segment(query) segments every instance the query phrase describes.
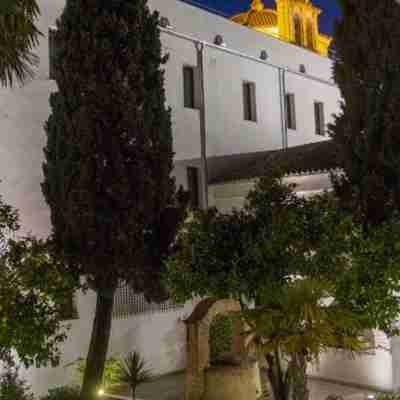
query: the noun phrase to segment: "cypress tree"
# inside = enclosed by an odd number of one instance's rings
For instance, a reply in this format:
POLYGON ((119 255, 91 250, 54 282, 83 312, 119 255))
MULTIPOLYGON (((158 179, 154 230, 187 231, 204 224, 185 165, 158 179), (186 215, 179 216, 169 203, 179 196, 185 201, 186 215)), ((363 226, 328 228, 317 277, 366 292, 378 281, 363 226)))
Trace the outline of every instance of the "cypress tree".
POLYGON ((336 24, 334 66, 334 78, 340 89, 343 100, 341 104, 341 112, 330 127, 331 135, 336 146, 339 163, 344 172, 334 177, 335 190, 344 207, 355 215, 365 228, 376 225, 390 218, 394 211, 400 211, 400 51, 400 7, 395 0, 340 0, 343 15, 336 24))
POLYGON ((59 90, 50 96, 51 114, 46 124, 47 142, 45 153, 43 193, 51 210, 52 232, 57 251, 67 263, 72 272, 78 271, 97 293, 97 302, 82 391, 82 399, 92 399, 103 372, 111 328, 113 300, 116 288, 121 281, 128 282, 137 292, 144 292, 147 299, 158 301, 165 300, 165 293, 160 283, 164 259, 167 255, 179 224, 184 214, 184 199, 171 177, 173 158, 170 110, 165 107, 164 75, 162 66, 168 59, 162 55, 158 14, 150 12, 146 0, 67 0, 65 8, 57 23, 55 65, 55 75, 59 90))

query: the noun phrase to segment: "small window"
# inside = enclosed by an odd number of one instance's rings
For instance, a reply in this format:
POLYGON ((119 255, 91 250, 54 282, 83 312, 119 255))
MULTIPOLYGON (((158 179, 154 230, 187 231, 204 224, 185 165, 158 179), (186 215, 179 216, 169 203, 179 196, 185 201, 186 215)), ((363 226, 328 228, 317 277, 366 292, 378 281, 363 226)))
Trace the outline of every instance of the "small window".
POLYGON ((295 102, 295 98, 294 94, 288 93, 285 98, 286 119, 288 129, 296 130, 296 117, 295 102))
POLYGON ((196 68, 189 66, 184 66, 183 70, 184 88, 184 107, 194 109, 198 108, 196 105, 196 68))
POLYGON ((198 168, 192 167, 188 167, 187 170, 188 189, 189 195, 190 206, 193 208, 198 208, 199 206, 199 183, 200 181, 199 176, 199 172, 198 168))
POLYGON ((49 79, 54 80, 55 78, 55 64, 56 44, 56 36, 57 30, 55 27, 51 27, 48 31, 49 52, 49 79))
POLYGON ((315 120, 316 132, 315 130, 316 135, 324 136, 325 134, 325 125, 324 108, 324 104, 321 102, 316 102, 314 103, 315 115, 315 120))
POLYGON ((243 96, 244 116, 244 120, 249 121, 257 122, 256 103, 256 92, 255 83, 251 82, 244 82, 243 85, 243 96))

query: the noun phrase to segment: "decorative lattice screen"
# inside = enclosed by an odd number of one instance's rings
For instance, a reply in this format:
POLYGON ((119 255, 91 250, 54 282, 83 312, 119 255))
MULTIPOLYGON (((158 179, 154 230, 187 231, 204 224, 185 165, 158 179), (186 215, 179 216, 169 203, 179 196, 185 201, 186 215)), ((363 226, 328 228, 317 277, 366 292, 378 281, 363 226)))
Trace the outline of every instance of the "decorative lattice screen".
POLYGON ((135 293, 128 285, 120 285, 116 292, 114 300, 113 317, 115 319, 127 318, 132 315, 148 313, 167 312, 184 307, 182 304, 175 304, 169 301, 160 304, 156 303, 150 303, 146 301, 144 295, 135 293))

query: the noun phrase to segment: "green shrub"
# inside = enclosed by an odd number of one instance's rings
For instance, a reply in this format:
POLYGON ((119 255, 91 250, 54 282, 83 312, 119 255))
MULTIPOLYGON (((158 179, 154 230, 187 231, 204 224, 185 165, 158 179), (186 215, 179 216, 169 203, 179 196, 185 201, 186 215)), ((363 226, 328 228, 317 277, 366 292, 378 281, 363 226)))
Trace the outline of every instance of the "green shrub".
POLYGON ((233 336, 233 317, 230 315, 217 315, 210 325, 209 341, 210 351, 210 364, 214 365, 220 361, 222 355, 231 351, 233 336))
POLYGON ((41 398, 40 400, 79 400, 79 396, 80 392, 78 387, 66 386, 62 386, 64 387, 59 387, 52 389, 49 390, 47 395, 41 398))
POLYGON ((26 382, 18 377, 18 369, 13 367, 7 367, 4 372, 0 376, 0 400, 33 400, 33 395, 30 391, 30 389, 26 382))
POLYGON ((400 394, 398 393, 394 393, 392 394, 381 394, 377 396, 376 400, 400 400, 400 394))
MULTIPOLYGON (((116 356, 112 356, 106 360, 104 369, 103 378, 101 386, 104 389, 108 389, 119 384, 118 377, 119 364, 119 360, 116 356)), ((86 359, 80 358, 72 363, 66 365, 66 367, 71 366, 76 366, 75 375, 75 379, 76 383, 80 386, 82 385, 84 373, 86 365, 86 359)))

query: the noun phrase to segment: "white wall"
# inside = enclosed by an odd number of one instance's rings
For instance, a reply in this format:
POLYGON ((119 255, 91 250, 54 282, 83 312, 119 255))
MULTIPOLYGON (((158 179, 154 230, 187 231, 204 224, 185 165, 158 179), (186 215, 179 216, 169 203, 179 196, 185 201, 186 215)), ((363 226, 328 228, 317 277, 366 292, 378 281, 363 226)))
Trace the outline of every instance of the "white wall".
POLYGON ((315 119, 314 112, 314 102, 321 102, 324 104, 325 124, 333 122, 333 114, 337 113, 339 109, 339 104, 340 94, 338 88, 335 86, 325 84, 318 81, 307 79, 303 76, 286 73, 286 92, 295 94, 296 119, 297 125, 295 130, 288 129, 288 146, 290 147, 299 145, 328 139, 327 135, 324 137, 316 135, 315 119))
POLYGON ((183 32, 208 42, 213 43, 214 39, 217 34, 223 35, 225 41, 228 47, 259 58, 261 50, 267 50, 269 57, 271 63, 287 67, 292 69, 298 71, 300 64, 305 64, 308 74, 324 79, 331 79, 332 75, 331 70, 331 62, 328 58, 319 56, 318 54, 308 50, 291 44, 242 26, 220 16, 212 14, 183 2, 175 0, 149 0, 150 6, 154 9, 158 9, 161 15, 167 17, 176 31, 183 32))
MULTIPOLYGON (((183 320, 189 316, 193 308, 192 304, 188 303, 184 307, 168 312, 157 312, 137 315, 122 319, 113 319, 109 350, 109 355, 124 356, 130 351, 135 350, 141 354, 151 368, 154 374, 164 374, 169 372, 184 369, 186 359, 186 328, 183 320)), ((90 291, 85 295, 78 296, 78 306, 80 319, 68 322, 71 326, 68 337, 62 348, 62 359, 59 367, 22 370, 22 375, 32 386, 33 392, 38 395, 45 394, 49 388, 76 383, 74 367, 65 367, 81 357, 86 357, 89 345, 95 302, 95 293, 90 291)))
POLYGON ((336 381, 353 384, 363 385, 367 387, 384 390, 392 390, 392 356, 389 351, 381 350, 377 350, 374 355, 365 355, 352 358, 348 355, 340 352, 334 353, 327 353, 321 356, 319 364, 309 369, 309 375, 326 378, 336 381))

